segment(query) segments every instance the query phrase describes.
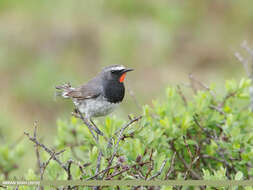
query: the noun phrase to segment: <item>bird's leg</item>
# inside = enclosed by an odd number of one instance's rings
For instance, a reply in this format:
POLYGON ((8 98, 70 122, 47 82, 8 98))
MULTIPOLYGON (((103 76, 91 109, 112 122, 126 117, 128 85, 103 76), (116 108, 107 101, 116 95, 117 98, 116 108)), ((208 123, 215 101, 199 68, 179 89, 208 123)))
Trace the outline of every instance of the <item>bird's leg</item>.
POLYGON ((90 117, 90 121, 96 130, 95 131, 102 136, 104 136, 104 135, 98 128, 91 118, 90 117))
POLYGON ((73 116, 77 118, 81 118, 80 114, 77 109, 78 108, 75 108, 72 113, 72 117, 73 116))
POLYGON ((89 129, 92 135, 97 142, 98 142, 98 137, 95 136, 93 132, 93 129, 98 135, 102 135, 103 137, 103 133, 95 128, 91 123, 90 123, 88 118, 82 115, 82 114, 78 108, 77 108, 73 110, 75 111, 73 112, 77 111, 77 113, 74 113, 72 112, 73 115, 81 119, 84 123, 89 129))

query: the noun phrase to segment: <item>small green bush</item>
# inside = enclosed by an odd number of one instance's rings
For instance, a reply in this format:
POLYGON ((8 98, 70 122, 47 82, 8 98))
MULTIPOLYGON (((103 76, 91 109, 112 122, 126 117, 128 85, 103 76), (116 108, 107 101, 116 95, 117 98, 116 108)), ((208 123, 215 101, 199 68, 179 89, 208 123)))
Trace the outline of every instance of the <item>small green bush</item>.
MULTIPOLYGON (((98 145, 87 128, 79 119, 72 117, 69 121, 63 120, 58 120, 58 134, 55 139, 54 150, 57 152, 65 149, 65 152, 59 154, 57 158, 63 163, 65 167, 70 167, 70 175, 57 161, 50 159, 50 155, 40 147, 40 159, 45 163, 49 160, 48 164, 44 172, 43 179, 50 180, 57 180, 78 179, 85 180, 89 179, 96 174, 97 162, 100 152, 102 152, 100 170, 101 171, 108 167, 108 164, 115 150, 116 153, 111 166, 115 166, 106 172, 93 179, 143 179, 147 180, 162 179, 233 179, 237 180, 248 179, 252 179, 253 175, 253 114, 250 110, 249 105, 249 87, 252 82, 248 79, 243 79, 238 83, 232 80, 226 82, 224 95, 216 94, 215 90, 211 87, 204 90, 199 90, 191 97, 186 97, 180 88, 170 87, 166 90, 166 99, 162 101, 157 100, 153 101, 153 106, 143 106, 143 112, 142 119, 128 126, 121 137, 117 149, 117 141, 119 138, 119 131, 126 122, 114 117, 106 117, 104 124, 97 125, 105 133, 105 137, 100 137, 98 145)), ((41 177, 37 170, 30 169, 24 177, 28 180, 39 180, 41 177)), ((0 164, 6 153, 0 148, 0 164)), ((19 187, 20 190, 27 190, 32 187, 19 187)), ((88 187, 79 187, 79 189, 88 189, 88 187)), ((172 189, 169 187, 163 187, 162 189, 172 189)), ((108 187, 104 189, 113 189, 113 187, 108 187)), ((132 189, 129 187, 124 187, 124 189, 132 189)), ((50 189, 48 186, 44 189, 50 189)))

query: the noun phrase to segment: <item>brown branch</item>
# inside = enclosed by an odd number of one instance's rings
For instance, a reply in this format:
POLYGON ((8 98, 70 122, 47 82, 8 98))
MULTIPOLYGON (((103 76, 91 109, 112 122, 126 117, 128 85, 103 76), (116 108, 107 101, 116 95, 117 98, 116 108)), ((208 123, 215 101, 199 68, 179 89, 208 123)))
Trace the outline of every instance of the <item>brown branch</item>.
POLYGON ((120 171, 114 173, 105 178, 105 180, 111 180, 112 178, 117 176, 129 170, 130 168, 131 167, 127 167, 125 168, 120 171))
MULTIPOLYGON (((36 144, 35 143, 35 148, 37 160, 38 170, 39 168, 40 177, 41 181, 43 178, 42 174, 43 172, 43 166, 41 162, 39 150, 39 146, 36 144)), ((34 124, 34 133, 33 138, 36 139, 37 139, 37 130, 38 124, 37 120, 34 124)), ((42 188, 43 190, 43 187, 42 188)))
POLYGON ((176 156, 176 152, 175 151, 172 157, 170 167, 166 174, 165 179, 165 180, 169 180, 168 179, 170 175, 173 171, 174 169, 174 165, 176 156))
POLYGON ((188 170, 192 175, 194 178, 195 176, 195 178, 200 180, 201 179, 200 175, 195 172, 191 167, 192 166, 187 164, 187 163, 179 153, 178 155, 179 159, 183 162, 184 165, 187 169, 186 173, 187 172, 188 174, 188 170))
POLYGON ((91 180, 96 179, 99 175, 108 171, 111 169, 113 169, 119 166, 120 166, 120 164, 116 164, 118 165, 108 167, 105 169, 99 172, 93 176, 87 179, 87 180, 91 180))
MULTIPOLYGON (((80 118, 83 122, 88 128, 93 137, 98 144, 98 139, 95 135, 92 130, 93 130, 97 133, 99 134, 100 133, 96 131, 95 127, 92 126, 89 122, 82 114, 78 108, 76 106, 76 110, 78 114, 78 117, 76 114, 75 116, 80 118)), ((72 114, 74 114, 73 112, 72 114)))
POLYGON ((151 152, 149 158, 150 164, 147 174, 146 172, 145 180, 147 180, 149 175, 150 175, 152 170, 153 170, 153 167, 154 163, 152 158, 153 154, 153 151, 155 150, 151 149, 151 152))
POLYGON ((30 136, 29 133, 25 132, 24 133, 29 139, 31 141, 37 145, 38 146, 42 148, 51 156, 52 156, 52 159, 56 161, 65 171, 67 171, 67 167, 55 156, 57 155, 54 155, 54 151, 53 151, 48 148, 43 144, 38 142, 39 141, 35 138, 30 136))
POLYGON ((73 162, 72 160, 68 160, 67 163, 67 176, 68 174, 67 180, 72 180, 71 170, 71 166, 73 162))
POLYGON ((187 104, 187 100, 182 91, 181 87, 178 85, 177 86, 177 90, 183 101, 185 106, 189 105, 187 104))
POLYGON ((248 60, 243 58, 242 55, 238 52, 237 52, 234 54, 235 56, 238 60, 243 66, 246 73, 249 78, 250 76, 251 75, 249 70, 248 63, 249 61, 248 60))
POLYGON ((187 148, 188 153, 191 159, 191 162, 193 158, 192 153, 188 144, 186 141, 186 139, 184 135, 183 138, 185 144, 187 148))
POLYGON ((215 105, 210 105, 209 108, 214 110, 218 112, 222 115, 226 115, 225 114, 220 107, 214 106, 215 105))
POLYGON ((152 180, 159 176, 159 174, 160 176, 166 164, 167 160, 164 160, 162 163, 162 164, 159 170, 155 175, 151 176, 148 180, 152 180))
MULTIPOLYGON (((100 150, 97 160, 97 164, 96 168, 95 175, 99 172, 101 164, 102 153, 100 150)), ((97 178, 96 177, 96 179, 97 179, 97 178)))
POLYGON ((42 166, 43 169, 41 175, 41 179, 42 181, 44 177, 44 173, 51 160, 53 159, 53 157, 62 153, 66 151, 64 150, 62 150, 56 153, 54 151, 53 153, 46 162, 42 164, 43 168, 42 166))
MULTIPOLYGON (((124 133, 125 129, 135 122, 139 121, 142 117, 143 116, 138 116, 140 117, 137 117, 131 120, 120 129, 119 134, 117 140, 116 147, 115 145, 113 153, 108 163, 107 169, 108 168, 111 166, 114 159, 116 155, 118 149, 119 143, 122 139, 123 131, 124 133)), ((102 178, 102 179, 104 178, 106 173, 109 170, 107 170, 103 173, 102 178)))
POLYGON ((202 82, 198 80, 191 74, 189 74, 189 78, 191 82, 191 85, 196 95, 197 90, 195 86, 195 84, 197 84, 205 90, 210 92, 210 93, 213 97, 214 98, 216 97, 215 92, 210 89, 207 85, 202 82))

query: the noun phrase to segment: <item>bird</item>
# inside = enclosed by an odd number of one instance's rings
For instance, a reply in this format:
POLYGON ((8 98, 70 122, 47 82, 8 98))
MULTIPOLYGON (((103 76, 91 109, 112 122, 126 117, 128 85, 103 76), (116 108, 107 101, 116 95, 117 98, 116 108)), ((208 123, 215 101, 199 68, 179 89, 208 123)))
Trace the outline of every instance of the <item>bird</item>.
POLYGON ((105 116, 113 112, 123 100, 125 95, 125 90, 124 81, 127 73, 134 70, 121 65, 112 65, 103 68, 101 72, 99 73, 93 78, 86 83, 79 86, 75 88, 68 83, 62 85, 56 86, 57 91, 57 95, 66 98, 71 99, 75 106, 74 112, 80 114, 95 127, 92 129, 98 134, 103 136, 103 134, 98 128, 93 121, 93 118, 105 116))

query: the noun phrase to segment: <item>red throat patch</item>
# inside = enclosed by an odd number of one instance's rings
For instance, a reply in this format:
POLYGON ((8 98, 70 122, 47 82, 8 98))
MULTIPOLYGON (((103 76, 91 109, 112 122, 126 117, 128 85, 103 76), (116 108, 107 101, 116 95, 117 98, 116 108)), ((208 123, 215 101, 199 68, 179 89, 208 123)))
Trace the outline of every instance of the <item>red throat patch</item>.
POLYGON ((119 79, 120 84, 121 83, 124 82, 124 81, 126 74, 125 72, 124 75, 123 73, 119 79))

